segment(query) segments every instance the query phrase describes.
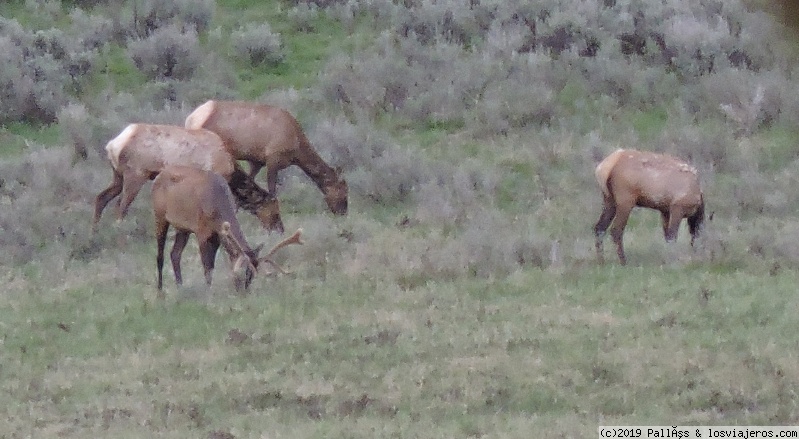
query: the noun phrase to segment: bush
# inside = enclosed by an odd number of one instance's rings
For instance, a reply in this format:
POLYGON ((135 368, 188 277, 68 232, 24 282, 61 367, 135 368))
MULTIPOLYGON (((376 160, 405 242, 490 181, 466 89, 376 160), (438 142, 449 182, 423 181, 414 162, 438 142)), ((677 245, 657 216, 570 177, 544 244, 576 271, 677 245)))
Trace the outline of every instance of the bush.
POLYGON ((499 184, 499 174, 476 163, 466 162, 457 167, 444 163, 432 163, 424 181, 415 193, 416 208, 415 217, 421 224, 425 224, 442 226, 446 225, 457 226, 467 222, 484 205, 490 205, 496 197, 499 184))
POLYGON ((86 108, 83 104, 75 103, 70 103, 59 111, 57 117, 59 125, 67 142, 72 144, 74 151, 74 157, 86 160, 88 156, 89 145, 92 140, 93 130, 89 123, 90 117, 86 108))
POLYGON ((82 49, 76 41, 60 30, 52 29, 30 32, 22 28, 17 21, 0 18, 0 60, 3 64, 3 68, 0 72, 0 123, 20 121, 31 123, 51 123, 55 121, 57 112, 67 101, 69 92, 79 93, 83 77, 91 71, 96 53, 82 49))
POLYGON ((0 36, 0 61, 4 67, 0 71, 0 93, 3 97, 0 101, 0 123, 20 121, 31 123, 50 123, 55 121, 56 113, 61 106, 66 102, 65 87, 69 82, 69 77, 64 71, 63 66, 50 55, 46 54, 39 56, 26 56, 23 50, 8 38, 0 36))
POLYGON ((263 65, 273 66, 281 63, 284 57, 280 35, 272 32, 268 23, 264 23, 258 24, 250 23, 233 32, 231 36, 234 50, 238 57, 249 62, 251 66, 263 65))
POLYGON ((429 170, 425 163, 419 161, 418 154, 412 150, 393 143, 384 134, 341 120, 334 120, 321 122, 308 136, 317 151, 324 157, 330 156, 329 164, 345 169, 350 194, 364 198, 379 204, 392 205, 406 201, 421 182, 429 179, 429 170))
MULTIPOLYGON (((37 148, 18 158, 0 162, 0 174, 2 178, 0 185, 0 201, 8 208, 0 209, 0 228, 9 232, 0 234, 0 246, 7 250, 0 255, 0 265, 28 263, 42 257, 41 248, 54 245, 66 246, 65 256, 85 259, 98 250, 92 243, 89 235, 92 201, 97 192, 110 182, 108 167, 91 167, 84 165, 69 166, 71 151, 66 148, 37 148)), ((135 230, 135 221, 122 225, 129 230, 135 230)), ((141 238, 146 231, 139 228, 137 232, 141 238)), ((110 240, 102 245, 112 247, 110 240)))
POLYGON ((317 5, 313 3, 301 3, 288 11, 288 18, 292 23, 295 30, 303 32, 312 32, 316 30, 316 27, 314 21, 319 15, 319 9, 317 5))
POLYGON ((160 28, 144 39, 131 42, 128 47, 128 53, 138 69, 152 79, 162 79, 169 78, 181 80, 191 78, 202 59, 202 51, 200 47, 196 31, 181 29, 175 24, 164 28, 160 28))
POLYGON ((310 141, 321 155, 331 157, 330 166, 337 166, 349 171, 362 167, 367 168, 371 167, 376 159, 384 155, 391 145, 387 135, 378 132, 365 126, 356 125, 340 118, 326 119, 321 121, 307 133, 310 141))
POLYGON ((216 4, 215 0, 175 0, 171 1, 151 0, 137 0, 133 5, 132 35, 141 38, 149 37, 155 34, 159 29, 167 27, 178 27, 184 32, 191 30, 200 33, 207 31, 212 20, 216 4))
POLYGON ((116 35, 113 21, 105 16, 94 14, 90 15, 80 9, 75 8, 70 14, 72 22, 72 28, 75 34, 80 41, 83 48, 87 50, 100 49, 107 43, 113 40, 116 35))

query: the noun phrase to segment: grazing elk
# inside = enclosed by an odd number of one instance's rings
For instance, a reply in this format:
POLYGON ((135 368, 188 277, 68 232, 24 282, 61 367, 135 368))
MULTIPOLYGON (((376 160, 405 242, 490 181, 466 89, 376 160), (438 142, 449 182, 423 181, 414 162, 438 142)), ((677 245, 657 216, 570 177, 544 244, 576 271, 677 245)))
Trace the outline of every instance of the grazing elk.
POLYGON ((310 177, 322 192, 329 208, 334 214, 345 215, 347 211, 348 186, 346 182, 340 175, 340 170, 330 167, 314 150, 296 119, 284 109, 257 103, 234 101, 221 101, 209 100, 194 110, 185 120, 185 127, 191 129, 205 128, 216 133, 223 139, 231 154, 238 160, 244 160, 250 163, 250 176, 254 178, 264 165, 267 169, 267 190, 271 193, 276 193, 278 172, 291 165, 297 165, 310 177))
POLYGON ((594 228, 596 239, 596 248, 599 260, 603 260, 602 240, 607 229, 613 221, 611 236, 617 248, 617 253, 622 265, 627 264, 623 246, 623 232, 632 209, 637 206, 653 209, 661 212, 663 232, 667 242, 672 242, 676 240, 680 223, 683 218, 687 218, 692 247, 696 238, 701 231, 704 220, 704 202, 696 168, 672 156, 642 151, 619 149, 611 154, 599 163, 595 171, 596 179, 602 191, 604 203, 601 215, 594 228))
POLYGON ((185 166, 166 166, 153 181, 152 196, 157 244, 157 284, 160 298, 163 285, 162 273, 165 242, 170 224, 177 230, 170 256, 177 285, 182 285, 181 256, 190 234, 194 233, 198 241, 206 282, 211 284, 217 250, 221 244, 229 256, 236 290, 247 289, 261 263, 269 263, 281 272, 286 272, 274 262, 272 257, 277 250, 291 244, 302 244, 299 230, 290 237, 280 242, 265 256, 258 257, 262 244, 254 249, 247 243, 235 214, 236 207, 234 197, 225 179, 216 173, 185 166))
POLYGON ((108 142, 106 149, 113 171, 113 182, 96 197, 92 231, 96 229, 103 210, 110 201, 121 194, 118 207, 118 220, 124 218, 130 205, 144 184, 153 179, 166 165, 184 165, 215 172, 229 182, 240 206, 257 216, 265 229, 283 232, 283 225, 279 211, 279 203, 274 196, 261 188, 238 167, 235 160, 226 150, 220 137, 212 132, 205 130, 188 130, 178 126, 145 124, 129 124, 117 137, 108 142))

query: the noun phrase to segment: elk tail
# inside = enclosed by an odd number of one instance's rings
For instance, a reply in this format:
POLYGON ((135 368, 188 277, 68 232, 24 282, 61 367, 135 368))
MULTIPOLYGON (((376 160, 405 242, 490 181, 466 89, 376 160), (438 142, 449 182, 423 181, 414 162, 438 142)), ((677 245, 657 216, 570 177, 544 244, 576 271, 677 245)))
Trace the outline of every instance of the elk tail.
POLYGON ((596 180, 606 198, 611 196, 610 191, 607 184, 612 170, 618 161, 624 150, 622 149, 617 149, 598 164, 595 170, 595 174, 596 180))

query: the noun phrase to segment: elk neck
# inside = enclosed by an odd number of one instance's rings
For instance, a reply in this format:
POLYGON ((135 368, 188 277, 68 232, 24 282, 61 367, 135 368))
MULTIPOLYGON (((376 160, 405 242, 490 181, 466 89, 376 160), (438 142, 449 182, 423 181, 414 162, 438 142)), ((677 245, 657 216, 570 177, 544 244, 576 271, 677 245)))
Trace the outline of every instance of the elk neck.
POLYGON ((321 189, 337 182, 339 178, 338 174, 335 169, 328 165, 313 149, 303 134, 301 140, 302 144, 295 160, 295 164, 321 189))

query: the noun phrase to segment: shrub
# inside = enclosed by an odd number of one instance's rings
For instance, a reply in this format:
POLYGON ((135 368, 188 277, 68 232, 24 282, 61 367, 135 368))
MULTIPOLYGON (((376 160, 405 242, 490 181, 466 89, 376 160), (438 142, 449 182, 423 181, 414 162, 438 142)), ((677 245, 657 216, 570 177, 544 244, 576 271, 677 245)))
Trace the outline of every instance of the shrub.
POLYGON ((65 86, 69 81, 69 76, 63 71, 63 66, 50 55, 34 56, 26 58, 23 51, 7 38, 0 37, 0 50, 4 55, 0 60, 4 66, 0 75, 0 84, 3 98, 0 102, 0 122, 19 121, 30 123, 50 123, 55 121, 56 112, 66 101, 65 86))
POLYGON ((128 47, 128 53, 138 69, 152 79, 162 79, 166 78, 181 79, 189 79, 194 73, 202 58, 202 51, 200 47, 196 30, 183 30, 175 25, 160 28, 144 39, 131 42, 128 47))
POLYGON ((271 66, 279 64, 284 58, 280 34, 272 32, 271 28, 268 23, 254 24, 256 23, 250 23, 233 32, 231 36, 234 50, 238 57, 247 61, 253 66, 264 64, 271 66))
POLYGON ((384 155, 392 146, 387 136, 368 127, 354 124, 339 118, 322 120, 308 132, 309 139, 320 154, 331 157, 331 165, 343 167, 344 169, 351 170, 363 167, 368 169, 373 165, 374 160, 384 155))
POLYGON ((136 1, 133 5, 133 30, 132 34, 140 38, 144 38, 154 35, 159 29, 167 27, 179 27, 184 33, 192 29, 197 33, 205 32, 209 28, 216 5, 215 0, 176 0, 170 1, 150 0, 136 1))
POLYGON ((430 177, 429 170, 424 162, 420 162, 418 154, 408 149, 395 146, 373 160, 370 168, 360 168, 348 174, 348 183, 351 193, 364 197, 374 203, 388 206, 395 205, 407 201, 411 195, 419 186, 430 177))
POLYGON ((678 72, 687 77, 697 77, 713 71, 715 58, 723 59, 723 52, 725 48, 731 46, 730 36, 727 28, 720 23, 713 23, 695 16, 678 15, 669 18, 662 24, 661 33, 664 38, 664 43, 675 50, 675 56, 671 60, 671 64, 678 72))
POLYGON ((557 114, 556 93, 546 81, 541 79, 546 76, 539 68, 546 66, 530 62, 532 57, 526 57, 512 62, 503 79, 495 78, 487 83, 481 94, 475 110, 477 120, 492 134, 508 134, 511 130, 531 126, 535 127, 549 124, 557 114))
POLYGON ((438 225, 459 225, 475 215, 475 211, 480 210, 482 205, 491 203, 496 197, 499 180, 498 174, 477 163, 465 162, 458 166, 452 166, 447 163, 435 163, 431 164, 426 178, 415 193, 416 209, 415 218, 423 224, 438 225))
POLYGON ((93 242, 89 235, 92 201, 98 191, 108 185, 110 178, 109 167, 94 167, 81 164, 69 166, 71 151, 66 148, 32 148, 26 155, 17 158, 0 162, 0 173, 3 177, 0 186, 0 200, 10 208, 0 209, 0 228, 9 232, 0 234, 0 246, 9 250, 0 254, 0 264, 24 264, 41 258, 41 248, 53 245, 66 247, 64 256, 84 259, 93 257, 100 247, 110 248, 118 233, 135 233, 140 238, 147 236, 147 230, 133 218, 121 226, 120 230, 97 237, 100 242, 93 242))
POLYGON ((407 201, 414 190, 424 181, 430 178, 430 171, 414 150, 393 143, 387 136, 372 129, 350 123, 341 119, 321 121, 309 134, 311 142, 324 158, 330 156, 329 163, 333 166, 342 167, 346 172, 350 194, 368 199, 375 203, 391 205, 407 201))
POLYGON ((15 121, 23 121, 31 123, 50 123, 56 121, 56 113, 67 101, 68 92, 79 92, 82 79, 92 68, 95 56, 94 52, 83 50, 76 41, 59 29, 52 29, 29 32, 24 29, 14 20, 0 18, 0 60, 4 66, 0 74, 0 88, 3 97, 0 101, 0 123, 15 121))
POLYGON ((72 30, 80 41, 83 48, 88 50, 99 49, 115 38, 115 30, 113 21, 105 16, 94 14, 89 15, 81 9, 75 8, 70 13, 70 17, 72 21, 72 30))
POLYGON ((292 24, 295 30, 303 32, 311 32, 315 31, 316 27, 314 23, 319 14, 319 7, 314 3, 301 3, 292 8, 288 13, 288 17, 292 24))
POLYGON ((408 8, 406 13, 400 15, 395 26, 397 33, 407 37, 413 35, 426 45, 441 41, 447 42, 467 47, 478 41, 485 27, 486 23, 478 21, 478 17, 473 8, 465 7, 462 2, 453 0, 442 1, 430 0, 420 0, 418 4, 408 8))
POLYGON ((75 103, 70 103, 61 109, 57 115, 57 119, 62 132, 68 143, 72 143, 75 158, 86 159, 88 158, 89 145, 93 136, 93 128, 89 125, 90 116, 83 104, 75 103))
POLYGON ((355 253, 350 261, 346 261, 344 271, 350 274, 371 274, 390 277, 402 285, 413 285, 432 280, 447 280, 467 276, 490 277, 508 275, 523 266, 547 266, 550 243, 538 237, 530 223, 510 220, 497 210, 480 208, 473 212, 462 230, 452 231, 437 227, 423 233, 412 233, 403 229, 387 229, 355 244, 355 253))

